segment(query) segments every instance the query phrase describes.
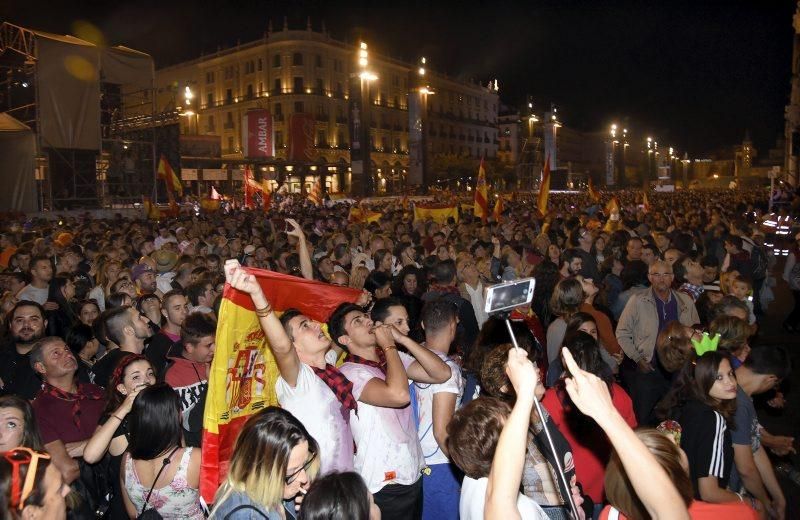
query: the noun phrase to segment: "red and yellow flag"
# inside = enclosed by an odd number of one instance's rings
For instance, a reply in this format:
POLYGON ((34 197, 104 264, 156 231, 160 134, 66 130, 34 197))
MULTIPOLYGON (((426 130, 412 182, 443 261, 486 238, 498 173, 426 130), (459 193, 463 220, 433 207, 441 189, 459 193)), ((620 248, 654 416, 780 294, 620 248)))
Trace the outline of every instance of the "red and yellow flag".
POLYGON ((645 213, 649 213, 651 208, 650 209, 650 205, 648 197, 646 192, 643 192, 643 209, 645 213))
POLYGON ((504 203, 503 201, 504 197, 500 196, 497 199, 493 209, 493 216, 494 220, 498 223, 502 223, 502 214, 504 210, 504 203))
POLYGON ((150 220, 161 220, 162 216, 161 212, 157 206, 153 204, 150 197, 143 196, 143 207, 145 214, 146 218, 150 220))
POLYGON ((162 154, 158 164, 158 178, 163 179, 166 185, 168 194, 176 193, 181 197, 183 194, 183 188, 179 178, 167 160, 165 155, 162 154))
POLYGON ((599 193, 594 186, 593 181, 593 180, 590 175, 588 182, 588 193, 590 197, 593 202, 599 202, 601 197, 599 193))
POLYGON ((550 178, 551 170, 550 172, 549 153, 545 160, 537 201, 537 209, 543 217, 547 214, 547 208, 549 199, 550 185, 550 178))
POLYGON ((620 213, 620 206, 616 196, 612 196, 612 197, 606 205, 605 210, 606 214, 610 216, 613 213, 620 213))
POLYGON ((473 209, 475 217, 479 217, 485 223, 489 215, 486 176, 483 157, 481 159, 478 175, 475 188, 474 201, 473 209))
POLYGON ((322 198, 323 196, 322 191, 321 180, 317 179, 313 185, 306 198, 316 206, 320 206, 322 203, 322 198))
POLYGON ((384 213, 372 211, 364 207, 364 208, 354 205, 350 209, 348 221, 352 223, 370 223, 379 221, 383 214, 384 213))
POLYGON ((449 217, 453 217, 457 224, 459 220, 458 205, 452 204, 427 204, 425 205, 415 204, 414 209, 414 220, 432 220, 440 224, 446 224, 449 217))
POLYGON ((209 197, 205 197, 201 199, 200 204, 201 209, 206 212, 214 212, 219 210, 220 206, 220 199, 214 199, 209 197))
MULTIPOLYGON (((206 405, 204 411, 200 492, 207 503, 212 503, 218 487, 225 479, 232 450, 239 431, 249 417, 268 406, 277 404, 275 386, 279 373, 249 296, 226 284, 220 309, 216 340, 217 348, 211 365, 206 405)), ((338 305, 344 302, 356 302, 360 294, 357 289, 344 288, 260 269, 246 268, 249 273, 255 275, 274 310, 279 312, 294 307, 312 319, 324 322, 338 305)))

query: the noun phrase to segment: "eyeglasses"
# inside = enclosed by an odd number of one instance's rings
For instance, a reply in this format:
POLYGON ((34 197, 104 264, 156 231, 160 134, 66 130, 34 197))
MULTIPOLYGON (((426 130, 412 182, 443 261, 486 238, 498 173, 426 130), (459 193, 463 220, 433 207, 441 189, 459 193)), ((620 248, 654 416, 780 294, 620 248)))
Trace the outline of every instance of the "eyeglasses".
POLYGON ((11 507, 21 510, 24 506, 25 501, 31 493, 35 482, 39 459, 50 460, 50 455, 45 453, 40 453, 25 447, 20 447, 3 454, 4 459, 12 466, 12 487, 10 501, 11 507), (24 463, 29 465, 24 482, 20 491, 20 476, 19 469, 24 463))
POLYGON ((649 273, 649 276, 651 276, 655 278, 659 278, 670 277, 674 276, 674 273, 649 273))
POLYGON ((312 453, 311 456, 305 464, 301 468, 290 474, 285 477, 285 484, 289 485, 295 481, 298 476, 301 472, 307 472, 318 455, 316 453, 312 453))

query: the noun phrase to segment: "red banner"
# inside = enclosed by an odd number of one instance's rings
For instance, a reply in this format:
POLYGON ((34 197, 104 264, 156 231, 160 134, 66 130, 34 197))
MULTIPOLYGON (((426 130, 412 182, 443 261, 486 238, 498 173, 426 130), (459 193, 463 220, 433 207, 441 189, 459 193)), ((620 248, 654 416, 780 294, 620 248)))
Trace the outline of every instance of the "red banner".
POLYGON ((294 113, 290 116, 289 123, 289 141, 288 160, 303 162, 313 160, 315 155, 314 143, 315 120, 312 114, 298 113, 294 113))
POLYGON ((243 130, 242 134, 246 137, 244 143, 244 156, 247 158, 267 158, 274 157, 274 135, 273 118, 268 110, 260 109, 250 110, 245 114, 243 122, 243 130))

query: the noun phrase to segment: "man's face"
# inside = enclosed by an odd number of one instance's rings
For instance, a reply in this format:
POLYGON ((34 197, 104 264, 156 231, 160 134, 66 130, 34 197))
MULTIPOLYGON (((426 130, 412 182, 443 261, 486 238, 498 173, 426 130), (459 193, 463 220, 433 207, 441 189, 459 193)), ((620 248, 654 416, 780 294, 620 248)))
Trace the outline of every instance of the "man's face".
POLYGON ((16 256, 17 264, 21 271, 27 271, 29 267, 31 258, 31 254, 23 254, 17 253, 16 256))
POLYGON ((53 273, 52 265, 49 261, 41 260, 35 263, 31 268, 31 274, 34 278, 43 282, 48 282, 52 279, 53 273))
POLYGON ((330 341, 325 335, 320 324, 304 315, 299 315, 292 318, 288 323, 291 336, 294 344, 298 351, 311 355, 327 351, 330 345, 330 341))
POLYGON ((443 236, 439 235, 435 235, 432 237, 432 241, 435 247, 439 248, 441 246, 445 243, 445 239, 443 236))
POLYGON ((588 250, 591 248, 593 240, 592 234, 586 229, 580 229, 578 236, 578 245, 583 249, 588 250))
POLYGON ((376 340, 373 328, 373 322, 368 315, 361 311, 353 311, 344 316, 344 330, 349 339, 348 348, 367 348, 376 346, 376 340))
POLYGON ((149 338, 152 334, 152 330, 150 327, 150 322, 144 314, 133 308, 129 309, 131 320, 131 325, 133 329, 134 335, 137 339, 143 340, 149 338))
POLYGON ((665 261, 672 265, 680 258, 681 254, 677 249, 671 249, 665 252, 664 257, 665 261))
POLYGON ((192 361, 198 363, 211 363, 216 348, 214 336, 207 336, 200 339, 196 344, 188 343, 185 346, 185 350, 188 358, 192 361))
POLYGON ((573 276, 579 273, 582 268, 582 259, 578 257, 574 257, 568 265, 568 270, 569 274, 573 276))
POLYGON ((349 279, 348 275, 344 272, 340 271, 335 271, 331 276, 331 285, 342 287, 349 287, 349 279))
POLYGON ((333 266, 332 262, 329 257, 324 257, 319 260, 318 269, 325 279, 330 279, 330 277, 333 272, 333 266))
POLYGON ((180 327, 185 319, 185 318, 188 313, 188 302, 184 295, 177 295, 169 298, 164 304, 162 311, 169 322, 174 325, 180 327))
POLYGON ((141 247, 141 251, 143 256, 150 255, 151 253, 155 251, 154 243, 151 241, 147 241, 143 243, 141 247))
POLYGON ((219 262, 215 259, 207 259, 206 262, 206 266, 208 270, 212 272, 216 272, 219 271, 219 262))
POLYGON ((640 260, 642 253, 642 245, 641 241, 637 240, 629 240, 626 246, 627 259, 632 260, 640 260))
POLYGON ((37 363, 35 369, 47 379, 52 379, 75 373, 77 370, 77 362, 72 352, 63 341, 59 339, 47 343, 42 350, 43 358, 41 363, 37 363))
POLYGON ((12 338, 17 344, 29 344, 34 342, 42 337, 46 323, 41 313, 37 307, 29 306, 21 306, 15 311, 9 325, 12 338))
POLYGON ((641 248, 641 255, 640 259, 649 266, 654 262, 656 258, 652 250, 648 248, 641 248))
POLYGON ((702 268, 703 270, 702 278, 704 283, 708 284, 713 282, 717 279, 718 269, 716 266, 706 266, 702 268))
POLYGON ((683 263, 683 265, 686 270, 686 277, 689 279, 695 279, 702 278, 704 273, 704 269, 700 263, 688 257, 683 263))
POLYGON ((658 292, 664 293, 670 289, 674 276, 672 272, 672 268, 660 263, 658 263, 650 267, 648 278, 653 288, 658 292))
POLYGON ((656 234, 655 237, 655 241, 658 248, 662 251, 664 251, 669 248, 670 244, 669 238, 664 234, 656 234))
POLYGON ((155 292, 157 288, 155 273, 151 271, 147 271, 138 277, 136 282, 139 289, 142 294, 150 294, 155 292))
POLYGON ((216 297, 216 293, 212 284, 208 283, 205 287, 202 296, 198 297, 198 303, 205 306, 210 307, 212 306, 216 297))

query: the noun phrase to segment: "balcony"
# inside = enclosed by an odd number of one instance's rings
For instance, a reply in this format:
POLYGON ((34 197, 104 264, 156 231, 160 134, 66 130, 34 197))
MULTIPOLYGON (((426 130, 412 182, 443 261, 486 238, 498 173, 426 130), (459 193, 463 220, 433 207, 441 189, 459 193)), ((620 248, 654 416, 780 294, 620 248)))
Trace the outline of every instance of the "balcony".
POLYGON ((315 117, 316 120, 320 122, 327 122, 331 119, 330 118, 329 114, 323 114, 317 114, 315 117))
POLYGON ((235 123, 232 121, 227 121, 229 122, 225 122, 223 126, 224 129, 234 129, 235 127, 235 123))

